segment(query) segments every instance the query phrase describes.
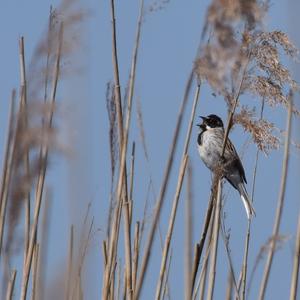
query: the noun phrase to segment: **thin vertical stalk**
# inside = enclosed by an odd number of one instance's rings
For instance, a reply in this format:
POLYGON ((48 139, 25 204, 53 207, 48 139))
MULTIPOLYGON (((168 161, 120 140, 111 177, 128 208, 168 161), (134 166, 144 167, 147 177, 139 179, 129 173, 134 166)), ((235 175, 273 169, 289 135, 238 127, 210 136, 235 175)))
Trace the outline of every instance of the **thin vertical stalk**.
POLYGON ((188 147, 190 142, 191 132, 196 109, 198 102, 200 90, 200 83, 196 89, 195 95, 188 128, 182 157, 180 170, 179 172, 177 186, 173 202, 171 214, 169 220, 169 225, 168 230, 165 241, 163 251, 161 265, 159 278, 156 291, 156 299, 159 299, 161 292, 164 275, 170 246, 177 210, 180 195, 183 179, 185 172, 186 162, 184 162, 187 158, 188 147))
POLYGON ((38 277, 37 275, 39 259, 39 244, 35 244, 33 258, 33 266, 32 283, 32 294, 31 299, 33 300, 37 299, 37 283, 38 277))
POLYGON ((295 251, 293 261, 293 269, 291 281, 290 296, 290 300, 292 300, 296 299, 297 295, 297 291, 299 274, 300 253, 300 212, 298 218, 297 233, 295 239, 295 251))
POLYGON ((172 234, 175 221, 175 217, 177 209, 179 196, 181 190, 188 159, 188 155, 185 155, 184 159, 181 164, 178 179, 178 181, 174 198, 177 200, 173 202, 173 205, 170 218, 168 230, 166 237, 163 251, 162 256, 161 267, 160 271, 158 284, 157 286, 155 299, 158 300, 160 299, 161 289, 162 291, 162 286, 166 269, 168 255, 170 247, 172 234))
POLYGON ((49 242, 50 218, 52 206, 52 200, 51 189, 46 189, 45 194, 43 209, 42 218, 40 225, 39 240, 39 252, 40 254, 38 264, 38 269, 37 294, 36 299, 45 299, 45 288, 47 280, 47 266, 48 260, 49 242))
POLYGON ((24 253, 23 262, 23 266, 25 266, 28 249, 29 244, 30 226, 30 198, 26 197, 25 202, 24 200, 25 208, 25 221, 24 244, 24 253))
POLYGON ((215 283, 216 265, 217 257, 218 242, 220 223, 221 199, 222 193, 222 184, 220 179, 216 179, 218 180, 217 197, 216 206, 216 210, 214 218, 213 232, 212 237, 212 248, 209 273, 208 287, 207 298, 208 300, 212 300, 213 298, 214 289, 215 283))
POLYGON ((193 77, 193 73, 191 71, 187 84, 184 97, 182 102, 180 108, 177 120, 173 137, 170 151, 165 170, 164 175, 162 182, 160 192, 157 201, 151 225, 149 232, 148 239, 146 243, 144 256, 142 262, 140 276, 138 281, 136 290, 134 296, 134 300, 138 299, 140 294, 149 260, 153 241, 159 218, 161 212, 161 208, 163 203, 165 194, 169 180, 169 178, 173 164, 174 155, 177 147, 178 137, 180 130, 182 122, 183 116, 187 102, 190 89, 193 77))
POLYGON ((293 96, 290 92, 288 113, 287 117, 286 134, 282 167, 282 172, 281 179, 280 188, 277 206, 276 213, 270 245, 270 250, 269 250, 263 275, 263 278, 261 283, 259 295, 258 299, 262 300, 265 298, 265 294, 268 281, 272 264, 273 259, 276 245, 276 237, 278 236, 281 219, 283 208, 286 186, 289 157, 289 152, 291 133, 292 118, 293 102, 293 96))
MULTIPOLYGON (((40 211, 43 194, 47 166, 48 154, 48 149, 46 145, 42 145, 40 151, 41 167, 37 182, 35 197, 35 204, 33 220, 31 230, 27 257, 22 279, 21 295, 19 299, 24 300, 26 299, 27 290, 32 260, 34 246, 37 230, 38 222, 40 211)), ((53 106, 55 102, 57 89, 58 80, 60 68, 60 62, 62 46, 63 36, 63 24, 61 24, 59 34, 57 54, 54 70, 54 76, 50 100, 51 105, 53 106)), ((53 110, 51 109, 47 126, 50 128, 52 127, 53 115, 53 110)))
POLYGON ((3 238, 5 219, 9 188, 12 172, 13 156, 13 152, 15 147, 14 124, 14 118, 15 100, 16 94, 14 89, 12 92, 11 99, 9 117, 7 134, 5 148, 5 152, 3 165, 1 185, 0 204, 1 202, 0 217, 0 257, 2 253, 3 238))
POLYGON ((104 267, 106 266, 108 258, 107 257, 107 242, 108 241, 104 240, 102 242, 102 251, 103 255, 104 267))
MULTIPOLYGON (((202 267, 202 268, 199 275, 199 280, 197 286, 197 288, 193 291, 194 297, 193 299, 195 300, 197 295, 197 290, 199 290, 199 299, 202 300, 203 300, 205 295, 205 291, 207 276, 207 269, 210 255, 210 251, 212 244, 213 225, 211 221, 208 229, 209 233, 208 232, 209 237, 208 244, 207 242, 206 252, 203 260, 202 267)), ((212 214, 212 218, 214 218, 215 210, 216 209, 213 209, 212 214)))
POLYGON ((232 296, 233 282, 232 273, 230 269, 228 273, 227 285, 225 297, 225 300, 231 300, 232 298, 232 296))
POLYGON ((130 226, 132 222, 132 211, 133 191, 134 175, 135 157, 135 142, 133 142, 132 145, 131 158, 130 171, 129 188, 129 199, 131 204, 130 217, 130 226))
POLYGON ((138 221, 135 226, 134 243, 133 259, 132 266, 132 285, 133 293, 135 290, 137 275, 138 268, 139 254, 139 242, 140 228, 140 224, 138 221))
POLYGON ((168 265, 167 267, 165 279, 163 286, 163 292, 161 300, 165 299, 165 295, 167 294, 169 299, 171 299, 170 294, 170 290, 167 283, 168 283, 168 281, 170 270, 172 259, 172 249, 171 249, 169 257, 168 265))
MULTIPOLYGON (((123 124, 119 76, 116 31, 116 26, 114 0, 111 0, 112 36, 113 34, 113 60, 116 95, 116 102, 119 131, 120 143, 120 165, 117 195, 118 202, 113 223, 113 230, 109 248, 109 258, 105 273, 102 294, 103 299, 107 299, 109 283, 111 276, 112 266, 115 259, 115 254, 118 240, 120 211, 122 206, 121 203, 121 192, 125 193, 125 202, 128 202, 126 176, 126 155, 132 107, 136 69, 137 58, 140 36, 143 11, 143 0, 141 2, 141 6, 137 29, 135 44, 133 54, 130 76, 128 104, 127 114, 125 124, 125 130, 123 136, 123 124)), ((128 291, 130 300, 132 298, 131 261, 130 223, 128 205, 125 205, 124 214, 125 247, 125 251, 127 278, 128 291)))
POLYGON ((240 300, 240 298, 237 283, 235 277, 235 276, 232 259, 230 254, 229 243, 229 239, 226 235, 226 231, 224 223, 222 220, 220 220, 221 224, 221 232, 224 243, 225 248, 228 260, 229 266, 229 270, 231 273, 231 274, 233 285, 235 289, 236 295, 236 299, 240 300))
POLYGON ((74 240, 74 226, 72 223, 70 230, 69 248, 68 259, 68 264, 67 279, 66 294, 65 299, 68 300, 70 299, 71 286, 73 271, 73 266, 74 240))
POLYGON ((194 260, 192 272, 192 291, 194 288, 195 282, 197 274, 199 267, 200 261, 202 254, 206 238, 208 232, 209 226, 211 222, 210 221, 212 218, 213 211, 214 205, 214 195, 213 190, 212 190, 209 203, 206 212, 205 219, 202 231, 200 240, 198 244, 198 249, 194 258, 194 260))
MULTIPOLYGON (((26 75, 25 60, 24 37, 21 37, 19 41, 19 47, 20 69, 20 95, 21 115, 22 121, 26 129, 28 121, 27 118, 27 88, 26 75)), ((24 202, 25 204, 25 224, 24 247, 24 259, 23 263, 25 267, 25 265, 27 254, 29 243, 30 219, 30 192, 28 191, 25 196, 24 202)), ((29 168, 29 153, 27 149, 24 155, 24 163, 26 176, 29 177, 30 173, 29 168)))
MULTIPOLYGON (((125 124, 125 130, 121 160, 122 164, 122 158, 125 162, 126 158, 126 153, 128 141, 129 130, 131 117, 132 105, 133 98, 134 92, 135 81, 137 60, 138 56, 138 51, 140 43, 140 39, 144 6, 144 2, 145 1, 141 0, 140 5, 140 10, 138 19, 136 35, 132 61, 129 82, 128 102, 126 119, 125 124)), ((132 280, 131 249, 130 226, 129 205, 126 205, 124 212, 124 216, 125 244, 126 266, 127 276, 126 274, 127 280, 127 290, 129 299, 132 299, 133 295, 132 286, 132 280)), ((124 171, 124 177, 126 177, 126 173, 124 171)), ((128 197, 126 200, 128 201, 128 197)))
MULTIPOLYGON (((241 281, 242 285, 242 295, 241 300, 245 300, 246 294, 246 282, 247 278, 248 260, 248 255, 250 238, 251 226, 251 219, 249 219, 248 222, 246 237, 245 242, 245 247, 244 256, 243 260, 241 281)), ((256 178, 258 165, 259 149, 257 149, 256 154, 253 175, 251 198, 252 204, 254 200, 254 194, 256 183, 256 178)), ((263 97, 262 102, 260 114, 260 120, 262 120, 263 116, 265 100, 263 97)), ((238 288, 239 290, 240 288, 240 283, 239 281, 238 288)))
POLYGON ((120 298, 121 281, 121 264, 120 259, 118 265, 117 279, 117 283, 116 290, 117 294, 116 295, 116 299, 119 300, 120 298))
POLYGON ((14 298, 12 297, 13 295, 14 288, 16 276, 17 271, 16 270, 12 270, 14 271, 12 272, 11 277, 9 281, 8 286, 6 293, 6 300, 11 300, 14 298))
POLYGON ((187 179, 187 194, 185 204, 185 243, 184 241, 185 248, 184 246, 185 257, 184 262, 185 260, 184 266, 185 266, 184 270, 185 286, 185 298, 186 300, 190 300, 191 298, 192 292, 191 287, 192 289, 191 282, 191 270, 192 244, 192 232, 193 228, 192 207, 192 171, 191 166, 192 165, 188 164, 187 179))

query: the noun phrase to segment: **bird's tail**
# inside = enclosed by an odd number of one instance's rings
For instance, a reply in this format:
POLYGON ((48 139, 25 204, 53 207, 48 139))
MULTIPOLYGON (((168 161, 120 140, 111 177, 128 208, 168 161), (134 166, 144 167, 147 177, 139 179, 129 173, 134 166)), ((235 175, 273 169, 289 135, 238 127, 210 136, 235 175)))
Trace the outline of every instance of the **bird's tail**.
POLYGON ((252 205, 245 187, 243 183, 242 183, 238 185, 238 190, 239 192, 243 203, 247 214, 248 219, 251 219, 252 216, 255 216, 255 211, 252 205))

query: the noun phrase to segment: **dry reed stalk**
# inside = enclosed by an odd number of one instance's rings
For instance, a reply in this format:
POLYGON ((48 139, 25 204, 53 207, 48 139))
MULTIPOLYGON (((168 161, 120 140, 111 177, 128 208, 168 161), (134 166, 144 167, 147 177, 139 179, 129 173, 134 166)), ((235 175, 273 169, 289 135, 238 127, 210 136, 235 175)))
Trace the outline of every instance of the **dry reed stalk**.
POLYGON ((208 300, 212 300, 213 298, 214 289, 215 283, 216 265, 217 255, 218 241, 220 222, 221 203, 222 191, 222 183, 220 179, 217 179, 218 183, 217 191, 216 204, 216 208, 214 218, 213 228, 212 241, 212 247, 210 257, 211 255, 210 267, 209 272, 207 298, 208 300))
POLYGON ((227 285, 225 297, 225 300, 231 300, 232 298, 232 293, 233 283, 231 271, 229 271, 228 274, 227 285))
MULTIPOLYGON (((134 92, 135 79, 139 45, 140 45, 140 37, 142 24, 143 10, 144 1, 141 0, 136 33, 134 48, 130 74, 129 79, 129 87, 128 96, 127 111, 125 125, 124 139, 122 145, 121 159, 120 163, 122 168, 123 161, 125 166, 126 156, 130 124, 132 108, 132 104, 134 92)), ((125 202, 124 217, 125 243, 126 268, 127 274, 126 273, 127 291, 129 299, 132 299, 133 295, 132 282, 132 265, 131 248, 130 225, 130 220, 129 205, 125 202)), ((124 177, 126 177, 126 170, 124 167, 124 177)), ((124 200, 128 202, 128 197, 124 200)))
MULTIPOLYGON (((238 289, 239 291, 241 286, 242 288, 241 299, 244 300, 245 300, 246 292, 246 282, 247 278, 248 260, 249 245, 250 237, 251 223, 251 219, 249 219, 248 222, 246 236, 245 242, 245 246, 243 262, 242 269, 238 285, 238 289)), ((257 153, 258 155, 258 151, 257 149, 257 153)), ((252 200, 253 202, 253 198, 252 196, 252 200)))
MULTIPOLYGON (((116 26, 115 11, 114 4, 114 0, 111 0, 110 3, 111 14, 112 34, 112 61, 113 65, 115 105, 116 106, 119 140, 119 152, 121 153, 123 145, 123 121, 121 99, 121 93, 119 75, 119 69, 117 47, 116 26)), ((118 193, 117 200, 117 204, 115 208, 115 211, 112 222, 113 222, 111 236, 108 242, 108 258, 104 274, 103 282, 102 295, 102 299, 106 300, 108 298, 110 286, 111 286, 110 281, 112 277, 112 272, 115 261, 115 254, 118 240, 120 219, 121 217, 121 201, 118 193)), ((126 198, 127 193, 127 189, 126 176, 122 175, 126 173, 125 161, 122 165, 120 157, 120 167, 119 174, 121 174, 122 181, 124 178, 124 193, 126 198)))
POLYGON ((160 296, 164 279, 169 251, 170 247, 175 220, 177 210, 178 202, 181 190, 188 159, 188 155, 186 153, 182 161, 180 166, 180 170, 178 176, 178 180, 172 208, 171 215, 170 215, 168 231, 166 237, 163 251, 162 256, 161 267, 160 271, 158 284, 156 290, 156 294, 155 299, 160 299, 160 296))
MULTIPOLYGON (((141 2, 140 13, 138 19, 138 23, 131 67, 129 88, 128 105, 125 126, 125 130, 123 133, 123 120, 122 115, 121 100, 117 51, 116 28, 114 4, 114 0, 111 0, 111 10, 113 42, 113 57, 114 73, 116 92, 116 105, 119 129, 120 145, 120 164, 119 177, 117 191, 117 200, 118 202, 113 223, 113 229, 109 251, 109 261, 105 273, 103 290, 102 293, 103 299, 107 299, 109 282, 111 276, 111 268, 115 255, 117 245, 118 237, 119 218, 120 216, 119 210, 121 210, 121 193, 125 194, 125 198, 124 202, 128 203, 126 171, 126 157, 128 138, 132 107, 136 69, 137 58, 140 36, 143 11, 143 0, 141 2)), ((126 263, 127 277, 126 275, 127 281, 129 297, 131 300, 132 296, 131 248, 130 233, 130 222, 128 205, 126 205, 124 211, 125 251, 126 263)))
POLYGON ((48 257, 49 243, 50 218, 52 206, 52 197, 50 189, 46 189, 44 202, 43 209, 42 219, 39 230, 39 235, 40 239, 39 242, 40 248, 39 252, 40 254, 38 264, 38 269, 37 294, 36 299, 44 299, 45 297, 44 293, 45 293, 46 280, 48 257))
MULTIPOLYGON (((240 289, 240 284, 242 284, 242 295, 240 299, 245 300, 246 292, 247 268, 248 270, 248 259, 249 243, 250 239, 251 223, 251 219, 249 219, 248 222, 246 237, 245 242, 245 247, 244 256, 241 274, 241 282, 239 281, 238 285, 238 289, 240 289)), ((258 165, 259 149, 257 148, 256 152, 254 168, 253 173, 252 187, 251 196, 251 200, 253 204, 254 198, 254 194, 256 183, 256 178, 258 165)), ((261 109, 260 114, 260 120, 264 119, 263 118, 264 106, 265 102, 265 98, 263 98, 262 101, 261 109)))
POLYGON ((93 216, 89 227, 89 228, 86 240, 83 243, 83 249, 80 257, 78 269, 78 273, 81 276, 82 271, 83 267, 84 261, 86 257, 88 246, 91 239, 92 230, 94 225, 94 218, 93 216))
MULTIPOLYGON (((72 288, 69 299, 80 299, 83 297, 82 282, 82 272, 84 264, 85 259, 87 254, 88 247, 90 242, 93 228, 94 224, 94 218, 93 216, 90 223, 87 228, 86 226, 90 207, 90 203, 89 202, 87 211, 83 224, 83 229, 81 233, 79 245, 79 253, 77 261, 76 269, 73 274, 71 274, 72 277, 71 276, 72 285, 69 286, 72 288), (88 230, 87 233, 87 237, 85 238, 86 229, 88 230), (72 276, 74 273, 76 275, 72 276)), ((73 252, 74 254, 74 249, 73 252)))
POLYGON ((36 243, 34 247, 33 260, 33 265, 32 282, 32 291, 31 300, 33 300, 37 299, 37 288, 38 272, 38 268, 40 252, 40 248, 38 243, 36 243))
POLYGON ((300 214, 299 212, 298 220, 297 231, 295 239, 295 249, 293 261, 293 268, 291 281, 290 294, 290 300, 292 300, 296 299, 297 295, 297 291, 299 274, 300 253, 300 214))
MULTIPOLYGON (((115 298, 115 276, 113 276, 110 282, 109 298, 110 300, 114 300, 115 298)), ((113 273, 115 273, 115 268, 116 270, 117 263, 115 263, 113 269, 114 267, 113 273)), ((126 277, 124 277, 124 282, 126 279, 126 277)))
MULTIPOLYGON (((34 246, 37 230, 38 222, 40 211, 43 194, 47 165, 48 155, 48 147, 44 145, 41 146, 40 154, 41 168, 38 177, 36 189, 35 200, 35 204, 33 220, 31 230, 28 250, 28 254, 26 259, 26 263, 23 274, 22 279, 21 295, 20 299, 25 300, 26 298, 28 284, 31 266, 34 246)), ((59 33, 57 55, 54 70, 53 82, 50 100, 51 105, 55 105, 57 88, 60 66, 60 62, 62 46, 63 38, 63 25, 61 22, 59 33)), ((53 114, 53 110, 50 110, 48 123, 47 124, 48 128, 52 128, 53 114)))
POLYGON ((135 142, 132 143, 131 160, 130 168, 129 183, 129 199, 131 204, 130 217, 130 226, 132 222, 132 215, 133 195, 133 191, 134 175, 135 157, 135 142))
MULTIPOLYGON (((141 141, 144 154, 147 164, 149 176, 149 187, 147 192, 147 196, 145 202, 144 211, 141 229, 140 241, 142 241, 143 234, 144 230, 144 227, 146 219, 145 219, 147 212, 148 197, 149 189, 152 189, 153 199, 157 199, 154 183, 152 174, 150 166, 150 158, 149 158, 147 146, 146 141, 146 137, 144 127, 143 117, 141 104, 140 97, 138 97, 136 102, 137 118, 140 136, 141 141)), ((161 226, 160 221, 159 219, 158 228, 159 240, 162 253, 163 251, 163 240, 161 230, 161 226)), ((141 242, 138 243, 141 244, 141 242)))
MULTIPOLYGON (((199 244, 199 256, 198 260, 194 259, 195 262, 193 266, 192 275, 192 290, 193 290, 196 277, 203 248, 209 224, 211 219, 213 206, 213 192, 214 188, 213 187, 210 200, 205 219, 204 226, 199 244)), ((237 106, 242 87, 245 77, 247 68, 249 61, 250 54, 248 54, 248 58, 244 66, 241 80, 240 81, 236 96, 235 97, 232 109, 230 111, 227 123, 226 129, 224 135, 224 139, 222 148, 221 157, 223 157, 231 126, 233 118, 234 113, 237 106)), ((215 178, 214 181, 213 186, 215 185, 215 178)))
POLYGON ((116 295, 116 299, 120 299, 119 296, 120 296, 121 280, 121 264, 120 259, 118 265, 117 280, 117 285, 116 290, 117 294, 116 295))
POLYGON ((156 299, 159 299, 161 292, 164 275, 166 268, 167 259, 169 251, 175 221, 177 210, 181 189, 185 172, 185 169, 187 161, 187 156, 188 148, 190 141, 192 127, 196 109, 198 102, 200 90, 200 83, 196 89, 193 104, 187 132, 186 137, 185 143, 182 156, 180 171, 179 172, 177 186, 173 202, 171 214, 169 220, 169 226, 164 245, 163 250, 161 265, 159 278, 156 291, 156 299))
POLYGON ((200 262, 200 247, 199 243, 196 243, 194 247, 194 253, 192 265, 191 275, 192 289, 191 287, 192 293, 194 288, 195 283, 196 269, 197 267, 198 269, 197 262, 200 262))
MULTIPOLYGON (((27 114, 27 82, 26 77, 25 56, 24 37, 21 37, 19 41, 19 48, 20 70, 20 100, 21 110, 23 113, 22 120, 26 129, 28 125, 27 114)), ((24 253, 23 270, 25 265, 29 243, 30 225, 30 191, 26 192, 24 200, 25 204, 25 224, 24 247, 24 253)), ((30 175, 29 167, 30 169, 29 162, 29 153, 28 148, 24 154, 24 158, 25 174, 28 179, 30 175)))
POLYGON ((9 117, 7 133, 3 166, 2 175, 1 185, 0 204, 1 208, 0 209, 0 256, 1 258, 2 251, 3 239, 5 219, 9 190, 9 186, 11 178, 12 171, 13 155, 13 149, 15 148, 14 125, 14 118, 15 100, 16 94, 14 89, 12 92, 11 99, 9 117))
POLYGON ((236 299, 240 300, 239 291, 235 277, 234 269, 229 247, 229 236, 226 235, 226 231, 224 223, 224 221, 220 220, 221 224, 221 230, 222 236, 224 243, 227 256, 229 265, 229 270, 231 273, 232 280, 236 295, 236 299))
POLYGON ((10 281, 9 279, 8 287, 6 293, 6 300, 12 300, 13 298, 13 294, 15 282, 16 276, 17 271, 15 270, 13 270, 11 276, 10 281))
POLYGON ((104 240, 102 242, 102 251, 103 255, 104 267, 105 267, 107 263, 107 258, 108 260, 107 255, 107 242, 108 241, 104 240))
POLYGON ((30 200, 27 196, 24 203, 25 205, 25 224, 24 229, 25 227, 24 238, 24 251, 23 264, 23 268, 24 268, 26 261, 27 254, 28 250, 29 243, 30 227, 30 200))
POLYGON ((199 267, 200 261, 202 254, 206 238, 208 231, 210 223, 211 224, 210 220, 212 219, 212 215, 214 206, 214 195, 213 190, 212 190, 209 203, 206 212, 205 219, 202 231, 200 240, 198 244, 199 245, 195 256, 194 255, 194 259, 192 271, 192 291, 194 288, 195 282, 197 274, 199 267))
POLYGON ((135 290, 136 282, 138 269, 139 255, 139 250, 140 246, 139 244, 140 226, 140 222, 136 222, 135 228, 134 241, 133 255, 132 268, 132 285, 133 293, 135 290))
POLYGON ((192 295, 191 273, 192 269, 191 261, 192 253, 192 239, 193 231, 192 233, 193 227, 193 217, 192 213, 193 209, 192 200, 193 199, 192 194, 192 169, 190 163, 188 163, 187 170, 187 192, 185 204, 185 245, 184 249, 185 255, 184 262, 185 260, 184 267, 185 289, 184 295, 186 300, 190 300, 192 295))
POLYGON ((160 299, 160 296, 164 279, 166 268, 169 250, 170 248, 171 240, 174 226, 177 209, 180 192, 181 190, 187 164, 188 159, 188 155, 186 153, 181 163, 180 169, 178 177, 178 181, 174 198, 171 214, 169 220, 169 224, 167 233, 163 250, 159 278, 157 286, 155 299, 158 300, 160 299))
MULTIPOLYGON (((247 60, 241 68, 243 70, 242 75, 234 100, 232 108, 230 110, 224 135, 223 147, 222 148, 221 157, 224 157, 225 149, 232 123, 233 118, 239 99, 240 95, 242 91, 242 87, 246 76, 247 68, 251 54, 250 50, 247 56, 247 60)), ((214 286, 215 278, 215 274, 217 250, 217 246, 218 234, 215 230, 219 230, 219 224, 220 226, 219 219, 220 213, 221 203, 219 203, 219 207, 215 215, 215 218, 218 217, 218 220, 214 220, 214 230, 212 258, 212 262, 210 266, 209 278, 209 282, 207 299, 212 299, 213 295, 214 286)), ((218 193, 217 202, 221 201, 221 197, 220 190, 221 186, 220 177, 218 180, 218 193)))
POLYGON ((164 174, 159 195, 157 201, 149 233, 147 242, 146 243, 144 256, 142 262, 140 276, 138 281, 136 290, 134 294, 134 299, 138 299, 140 294, 149 260, 153 241, 159 218, 161 212, 161 208, 163 203, 166 190, 168 184, 169 178, 173 164, 173 160, 175 152, 177 147, 178 137, 180 130, 182 122, 183 116, 187 102, 190 89, 193 77, 193 73, 192 71, 187 82, 185 93, 180 108, 179 112, 171 145, 171 147, 164 174))
MULTIPOLYGON (((193 300, 195 300, 197 296, 198 291, 199 289, 199 298, 200 300, 204 299, 205 291, 207 276, 207 268, 209 260, 211 247, 212 245, 211 241, 212 241, 213 226, 212 221, 209 225, 209 234, 208 232, 209 237, 208 244, 207 242, 206 252, 202 263, 202 267, 199 275, 199 279, 195 289, 193 291, 193 300)), ((214 217, 215 211, 215 209, 214 208, 212 214, 213 216, 211 217, 214 217)))
POLYGON ((276 212, 272 235, 272 238, 268 254, 261 284, 258 299, 263 300, 265 296, 266 289, 269 277, 272 263, 276 246, 276 237, 278 236, 281 219, 283 208, 286 186, 287 176, 289 157, 289 152, 291 133, 292 118, 293 108, 293 96, 291 91, 288 104, 288 109, 286 131, 286 136, 284 148, 284 153, 282 165, 282 171, 280 187, 276 212))
POLYGON ((72 275, 73 269, 72 271, 73 262, 74 244, 74 225, 72 224, 70 228, 69 248, 68 258, 68 262, 67 279, 67 284, 66 288, 65 299, 68 300, 70 299, 70 295, 72 278, 73 277, 72 275))
MULTIPOLYGON (((21 112, 22 116, 21 119, 22 124, 26 129, 28 125, 27 114, 27 85, 26 80, 25 61, 24 38, 25 37, 21 37, 19 41, 19 46, 20 68, 20 82, 21 80, 20 89, 20 100, 21 112)), ((26 192, 24 201, 25 205, 25 221, 24 244, 23 268, 24 273, 25 271, 26 259, 27 259, 29 243, 30 229, 30 191, 26 192)), ((28 148, 24 154, 24 163, 26 176, 28 179, 30 175, 29 170, 29 153, 28 148)))
POLYGON ((163 291, 162 298, 160 299, 165 299, 165 295, 167 294, 169 300, 171 299, 170 294, 170 288, 168 286, 168 282, 170 270, 170 268, 172 260, 172 249, 171 249, 169 257, 168 264, 166 272, 165 280, 163 286, 163 291))

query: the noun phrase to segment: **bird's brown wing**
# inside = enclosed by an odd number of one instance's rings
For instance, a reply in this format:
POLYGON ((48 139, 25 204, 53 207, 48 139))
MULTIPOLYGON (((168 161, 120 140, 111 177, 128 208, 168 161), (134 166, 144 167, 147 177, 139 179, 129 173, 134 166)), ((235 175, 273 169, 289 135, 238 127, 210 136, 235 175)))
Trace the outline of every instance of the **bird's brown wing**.
POLYGON ((242 180, 246 183, 248 183, 247 182, 244 169, 241 161, 234 146, 230 140, 231 139, 228 139, 226 144, 225 151, 225 158, 227 167, 232 170, 228 170, 230 173, 234 169, 238 170, 238 172, 242 180))

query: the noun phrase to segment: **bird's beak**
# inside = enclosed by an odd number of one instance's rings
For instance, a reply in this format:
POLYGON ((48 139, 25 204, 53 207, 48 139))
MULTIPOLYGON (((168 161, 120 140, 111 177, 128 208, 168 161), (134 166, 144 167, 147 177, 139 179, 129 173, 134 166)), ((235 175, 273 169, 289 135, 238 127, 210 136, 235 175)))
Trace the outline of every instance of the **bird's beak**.
POLYGON ((207 118, 203 116, 199 116, 203 121, 204 122, 200 123, 196 125, 202 129, 205 129, 205 124, 204 126, 205 121, 207 118))

